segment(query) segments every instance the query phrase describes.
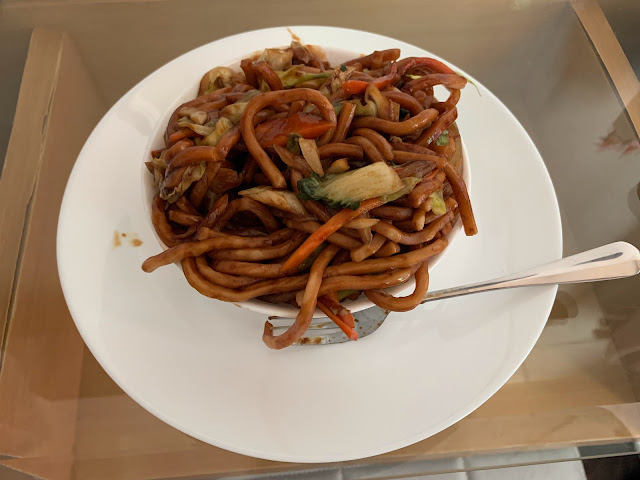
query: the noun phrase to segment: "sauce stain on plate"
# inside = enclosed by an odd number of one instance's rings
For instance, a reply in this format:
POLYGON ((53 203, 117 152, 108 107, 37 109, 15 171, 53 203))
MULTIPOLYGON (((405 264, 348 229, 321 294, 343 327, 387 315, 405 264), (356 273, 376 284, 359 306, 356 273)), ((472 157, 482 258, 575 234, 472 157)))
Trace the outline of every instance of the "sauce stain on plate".
POLYGON ((116 230, 114 231, 113 240, 113 248, 121 247, 122 243, 120 239, 120 235, 118 231, 116 230))
POLYGON ((113 239, 113 249, 120 247, 123 243, 121 238, 130 238, 129 242, 130 246, 134 247, 138 247, 143 245, 143 241, 139 239, 135 233, 121 233, 117 230, 114 230, 113 239))

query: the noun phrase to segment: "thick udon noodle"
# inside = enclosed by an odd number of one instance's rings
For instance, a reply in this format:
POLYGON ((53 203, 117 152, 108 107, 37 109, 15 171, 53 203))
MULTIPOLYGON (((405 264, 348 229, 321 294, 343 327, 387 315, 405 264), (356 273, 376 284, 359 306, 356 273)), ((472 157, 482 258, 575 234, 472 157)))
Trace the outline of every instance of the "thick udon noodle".
POLYGON ((429 285, 428 260, 446 248, 448 234, 459 217, 468 236, 477 232, 468 193, 461 175, 461 156, 456 105, 467 80, 436 59, 411 57, 399 60, 400 50, 381 50, 331 68, 315 50, 295 42, 287 49, 266 49, 261 56, 242 60, 240 72, 219 66, 203 76, 197 98, 177 107, 166 128, 165 148, 151 152, 152 161, 146 162, 158 188, 152 207, 153 226, 168 249, 144 261, 143 268, 146 272, 179 261, 189 284, 203 295, 224 301, 239 302, 255 298, 267 302, 292 304, 301 309, 292 327, 278 337, 273 334, 270 322, 266 322, 263 341, 275 350, 292 344, 303 335, 318 307, 351 338, 356 339, 352 315, 339 303, 342 298, 354 298, 362 294, 385 310, 406 311, 416 307, 425 295, 429 285), (307 199, 297 190, 301 180, 321 172, 350 171, 381 161, 392 167, 400 179, 414 178, 413 186, 395 200, 381 196, 365 199, 351 208, 341 208, 329 202, 307 199), (381 290, 407 282, 414 275, 416 280, 415 292, 397 299, 381 290), (281 203, 245 193, 256 186, 271 186, 281 203), (315 160, 300 152, 300 137, 314 140, 315 160), (440 84, 450 92, 444 103, 435 100, 433 88, 440 84))

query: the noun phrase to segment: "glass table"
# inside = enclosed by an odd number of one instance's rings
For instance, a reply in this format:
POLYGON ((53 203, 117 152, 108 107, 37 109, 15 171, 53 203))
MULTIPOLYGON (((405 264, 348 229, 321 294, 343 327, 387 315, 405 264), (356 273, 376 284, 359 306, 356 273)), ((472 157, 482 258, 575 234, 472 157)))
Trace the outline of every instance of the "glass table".
POLYGON ((341 26, 373 31, 423 47, 466 69, 497 95, 525 126, 541 153, 555 185, 562 214, 565 256, 620 239, 640 246, 640 82, 640 3, 629 0, 578 1, 518 0, 455 1, 451 2, 354 0, 330 9, 330 2, 208 2, 85 0, 5 0, 0 7, 0 111, 0 156, 4 161, 0 185, 0 478, 99 479, 259 477, 294 472, 314 478, 381 479, 638 453, 640 418, 640 277, 612 283, 561 286, 544 332, 526 361, 503 388, 471 415, 437 435, 409 447, 376 457, 334 465, 309 465, 272 462, 231 453, 197 441, 158 420, 122 392, 99 366, 76 332, 62 296, 55 261, 56 220, 66 180, 84 140, 111 104, 151 71, 192 48, 231 34, 268 26, 310 24, 341 26))

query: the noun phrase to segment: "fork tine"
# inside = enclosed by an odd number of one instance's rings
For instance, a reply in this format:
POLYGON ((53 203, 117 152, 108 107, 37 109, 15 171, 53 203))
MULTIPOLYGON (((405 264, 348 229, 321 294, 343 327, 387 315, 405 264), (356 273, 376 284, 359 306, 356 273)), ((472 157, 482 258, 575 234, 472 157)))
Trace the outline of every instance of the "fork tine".
POLYGON ((349 341, 349 339, 342 331, 338 329, 337 331, 329 334, 315 335, 306 335, 297 340, 293 345, 299 346, 316 345, 322 345, 338 343, 343 343, 349 341))
MULTIPOLYGON (((332 328, 337 328, 335 324, 327 318, 319 318, 315 319, 308 328, 308 329, 312 330, 332 328)), ((288 329, 292 325, 294 321, 293 319, 281 318, 277 320, 270 320, 274 330, 288 329)))
MULTIPOLYGON (((294 343, 294 345, 304 346, 309 345, 321 345, 346 342, 351 340, 331 321, 327 317, 314 319, 304 336, 294 343)), ((356 330, 360 338, 366 337, 377 330, 385 320, 390 312, 375 306, 354 314, 356 330)), ((270 318, 274 333, 278 334, 289 328, 293 323, 295 319, 281 318, 270 318)))
MULTIPOLYGON (((312 325, 307 329, 306 334, 313 335, 323 334, 328 333, 335 330, 341 330, 335 324, 332 326, 324 326, 320 325, 316 326, 312 325)), ((275 333, 287 330, 290 327, 284 326, 279 326, 272 329, 275 333)))

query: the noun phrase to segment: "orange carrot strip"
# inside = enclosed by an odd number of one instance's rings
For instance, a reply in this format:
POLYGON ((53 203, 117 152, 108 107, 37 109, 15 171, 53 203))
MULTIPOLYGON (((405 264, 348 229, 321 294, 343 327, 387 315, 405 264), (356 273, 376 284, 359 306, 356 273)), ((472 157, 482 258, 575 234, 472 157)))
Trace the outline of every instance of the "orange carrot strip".
POLYGON ((347 222, 364 213, 385 203, 379 198, 365 199, 357 210, 344 209, 337 213, 307 238, 303 244, 295 251, 291 255, 283 264, 281 268, 281 272, 286 274, 294 270, 323 242, 332 234, 344 226, 347 222))
POLYGON ((179 130, 170 135, 168 139, 170 143, 174 143, 187 137, 192 136, 193 132, 189 129, 187 128, 183 128, 179 130))
POLYGON ((323 313, 335 323, 345 334, 349 339, 354 340, 358 340, 358 335, 354 328, 353 328, 348 325, 339 317, 321 300, 318 300, 317 305, 323 313))
POLYGON ((255 131, 257 140, 264 149, 275 145, 286 146, 290 134, 296 133, 306 139, 319 137, 335 126, 335 122, 331 122, 315 115, 303 112, 299 112, 286 117, 269 119, 256 127, 255 131))
POLYGON ((396 79, 397 69, 396 63, 393 63, 388 74, 384 76, 375 79, 370 82, 355 80, 351 80, 347 81, 342 84, 343 91, 347 94, 360 94, 365 92, 370 83, 381 89, 391 84, 396 79))
POLYGON ((336 303, 340 303, 339 302, 337 295, 337 291, 333 291, 324 295, 325 302, 333 308, 335 304, 336 303), (334 303, 334 305, 331 305, 331 303, 334 303))
POLYGON ((327 306, 334 310, 339 317, 350 327, 355 328, 355 320, 353 314, 347 309, 340 304, 337 298, 337 292, 332 292, 324 296, 321 299, 327 306))

